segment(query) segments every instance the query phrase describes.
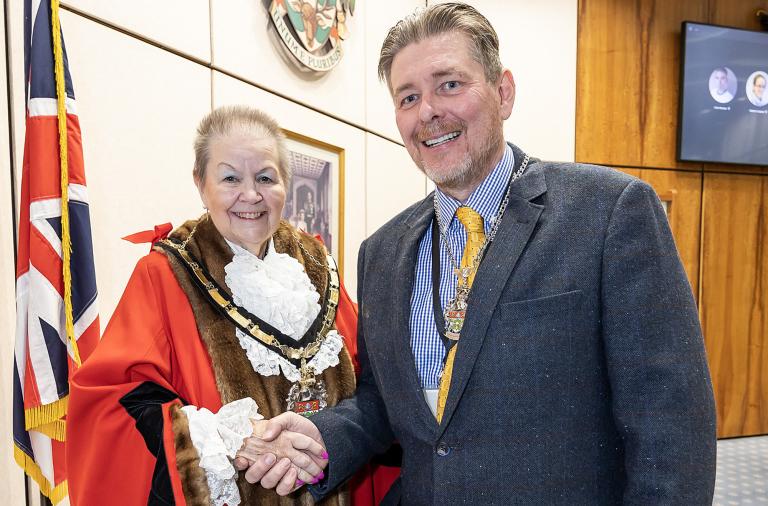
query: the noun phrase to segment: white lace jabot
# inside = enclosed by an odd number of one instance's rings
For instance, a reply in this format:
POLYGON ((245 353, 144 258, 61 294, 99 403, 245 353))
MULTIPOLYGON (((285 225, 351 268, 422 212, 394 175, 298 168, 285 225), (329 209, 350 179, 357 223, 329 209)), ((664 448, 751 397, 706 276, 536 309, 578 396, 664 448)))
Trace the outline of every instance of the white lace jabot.
MULTIPOLYGON (((233 260, 225 268, 225 282, 232 292, 234 302, 298 342, 302 339, 321 309, 319 302, 320 296, 299 261, 287 254, 275 252, 273 241, 271 239, 263 260, 234 243, 227 241, 234 254, 233 260)), ((200 465, 205 471, 214 506, 240 504, 240 498, 236 483, 236 472, 231 462, 246 437, 250 436, 252 431, 250 421, 261 419, 256 403, 250 397, 225 404, 216 415, 204 408, 186 406, 182 409, 189 419, 190 437, 200 457, 200 465)), ((282 374, 292 383, 300 380, 300 371, 281 355, 269 349, 237 329, 237 337, 256 373, 266 376, 282 374)), ((317 374, 339 363, 339 354, 343 347, 343 337, 333 329, 327 335, 318 352, 308 364, 317 374)))
POLYGON ((320 296, 299 262, 288 254, 276 252, 272 240, 270 240, 263 260, 242 247, 227 241, 234 253, 233 259, 225 268, 225 282, 232 292, 234 302, 295 340, 299 342, 320 311, 319 300, 320 296))
MULTIPOLYGON (((225 267, 225 282, 232 292, 234 302, 295 340, 300 341, 320 311, 319 295, 300 263, 291 255, 276 252, 271 239, 263 260, 236 244, 227 241, 234 253, 233 261, 225 267)), ((237 328, 237 337, 255 371, 261 375, 268 376, 283 374, 290 382, 297 382, 300 378, 300 371, 281 355, 269 349, 237 328)), ((334 329, 328 333, 319 351, 308 364, 317 374, 339 363, 338 355, 343 347, 343 337, 334 329)))

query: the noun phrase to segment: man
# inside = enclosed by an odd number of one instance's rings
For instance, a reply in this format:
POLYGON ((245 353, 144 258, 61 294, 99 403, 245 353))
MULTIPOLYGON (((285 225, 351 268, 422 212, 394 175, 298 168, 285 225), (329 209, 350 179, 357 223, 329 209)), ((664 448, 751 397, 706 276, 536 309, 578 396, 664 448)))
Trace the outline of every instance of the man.
POLYGON ((721 67, 714 70, 711 77, 710 90, 711 95, 718 103, 728 103, 732 101, 734 97, 733 93, 729 89, 728 71, 725 67, 721 67))
MULTIPOLYGON (((280 429, 302 431, 325 443, 330 458, 325 478, 311 488, 317 498, 342 482, 358 467, 396 440, 403 447, 402 476, 389 495, 403 504, 711 504, 714 483, 715 423, 713 397, 695 304, 659 200, 647 184, 610 169, 577 164, 543 162, 504 142, 502 124, 511 114, 515 90, 512 74, 499 63, 497 36, 487 19, 464 4, 436 4, 403 20, 390 31, 382 48, 379 69, 393 96, 398 127, 412 160, 436 183, 437 192, 399 214, 362 244, 359 257, 359 358, 362 370, 355 397, 306 419, 288 412, 272 420, 264 438, 274 437, 280 429)), ((245 476, 286 494, 286 464, 270 468, 266 458, 255 462, 245 476)))
POLYGON ((768 96, 765 92, 767 80, 765 74, 759 73, 753 78, 752 93, 753 97, 748 97, 751 103, 756 106, 761 107, 768 104, 768 96))

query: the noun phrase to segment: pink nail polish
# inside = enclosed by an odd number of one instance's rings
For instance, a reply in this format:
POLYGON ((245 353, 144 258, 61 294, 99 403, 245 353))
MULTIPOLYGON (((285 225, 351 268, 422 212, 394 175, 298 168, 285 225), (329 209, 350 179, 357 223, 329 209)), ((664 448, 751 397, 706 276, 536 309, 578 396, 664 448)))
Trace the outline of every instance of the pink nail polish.
POLYGON ((304 485, 304 482, 302 480, 298 479, 297 478, 295 485, 295 487, 300 487, 304 485))
POLYGON ((322 458, 326 460, 328 460, 329 456, 327 452, 325 451, 323 451, 321 455, 322 458))

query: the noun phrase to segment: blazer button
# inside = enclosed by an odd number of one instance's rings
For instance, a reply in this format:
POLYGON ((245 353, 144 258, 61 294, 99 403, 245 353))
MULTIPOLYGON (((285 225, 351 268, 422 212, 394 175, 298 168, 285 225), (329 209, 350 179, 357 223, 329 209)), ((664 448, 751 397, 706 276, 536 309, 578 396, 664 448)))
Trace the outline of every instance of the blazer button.
POLYGON ((439 456, 443 457, 447 456, 450 453, 451 449, 449 445, 444 442, 440 442, 437 446, 436 448, 436 452, 439 456))

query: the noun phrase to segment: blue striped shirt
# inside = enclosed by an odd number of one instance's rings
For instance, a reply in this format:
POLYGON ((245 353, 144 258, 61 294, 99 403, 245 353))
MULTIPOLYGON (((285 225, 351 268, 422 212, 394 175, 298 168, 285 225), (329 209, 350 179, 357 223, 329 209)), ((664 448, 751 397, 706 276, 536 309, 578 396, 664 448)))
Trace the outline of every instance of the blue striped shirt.
MULTIPOLYGON (((432 230, 429 226, 420 242, 411 301, 410 330, 411 345, 422 389, 439 389, 439 376, 445 351, 434 321, 432 277, 432 230)), ((514 158, 511 148, 507 145, 501 160, 491 173, 472 193, 464 204, 477 212, 483 217, 485 231, 487 235, 503 197, 514 166, 514 158)), ((456 262, 460 263, 467 237, 465 229, 455 216, 455 212, 462 203, 437 189, 436 193, 441 221, 444 225, 448 223, 446 235, 456 262)), ((441 244, 440 251, 440 300, 444 308, 455 294, 457 279, 453 272, 453 268, 445 246, 441 244)))

